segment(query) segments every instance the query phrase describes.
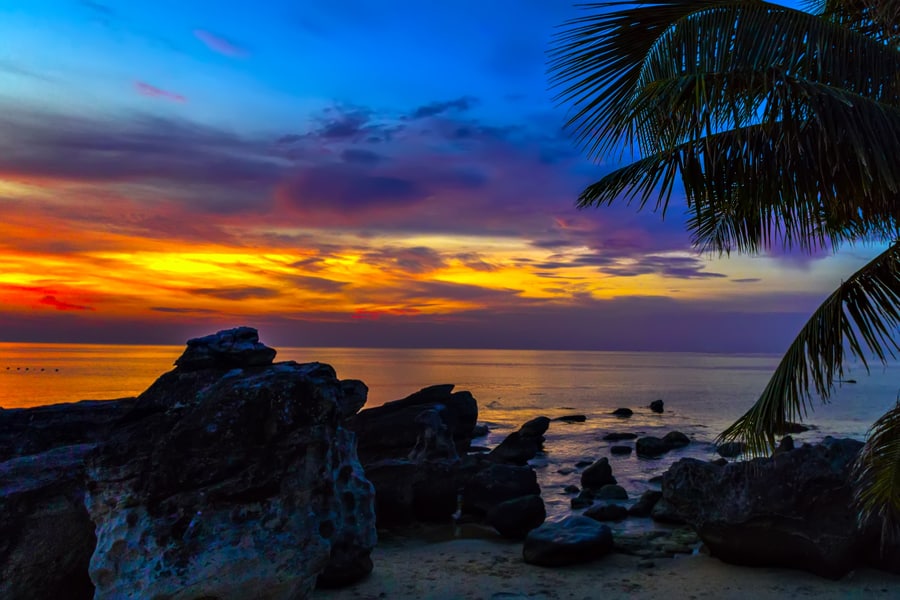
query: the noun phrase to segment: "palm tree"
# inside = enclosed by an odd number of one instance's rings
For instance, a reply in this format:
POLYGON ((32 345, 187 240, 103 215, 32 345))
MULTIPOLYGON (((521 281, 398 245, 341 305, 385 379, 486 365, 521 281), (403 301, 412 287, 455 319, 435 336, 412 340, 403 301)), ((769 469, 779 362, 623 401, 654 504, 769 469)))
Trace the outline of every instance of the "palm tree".
MULTIPOLYGON (((580 193, 579 207, 602 206, 619 200, 664 213, 679 180, 683 187, 693 245, 700 251, 756 253, 779 247, 813 250, 865 241, 885 244, 887 249, 843 282, 804 324, 754 406, 719 437, 744 441, 752 454, 768 453, 788 421, 801 420, 814 406, 815 397, 828 400, 849 359, 887 361, 899 349, 900 286, 900 0, 813 0, 808 12, 759 0, 634 0, 585 5, 586 13, 566 23, 549 54, 552 82, 560 91, 558 99, 573 107, 568 126, 592 159, 630 149, 634 161, 609 173, 580 193)), ((856 492, 862 520, 880 516, 886 533, 900 526, 900 403, 873 425, 857 464, 856 492)))

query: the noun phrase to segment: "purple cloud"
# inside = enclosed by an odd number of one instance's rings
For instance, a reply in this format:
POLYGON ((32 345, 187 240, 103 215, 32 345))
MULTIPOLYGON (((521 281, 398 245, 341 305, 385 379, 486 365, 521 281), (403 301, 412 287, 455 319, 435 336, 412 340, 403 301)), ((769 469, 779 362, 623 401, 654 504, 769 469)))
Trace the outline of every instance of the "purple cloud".
POLYGON ((231 57, 245 57, 248 53, 246 49, 232 40, 218 34, 202 29, 198 29, 194 31, 195 37, 206 45, 212 51, 231 57))

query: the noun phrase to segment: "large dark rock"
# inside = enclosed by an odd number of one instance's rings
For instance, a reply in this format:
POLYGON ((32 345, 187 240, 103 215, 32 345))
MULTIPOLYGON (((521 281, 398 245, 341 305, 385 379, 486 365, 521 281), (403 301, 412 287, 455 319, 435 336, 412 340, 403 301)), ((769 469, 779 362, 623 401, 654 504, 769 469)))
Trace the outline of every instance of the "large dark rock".
POLYGON ((651 402, 649 406, 652 412, 660 414, 664 412, 664 403, 662 399, 658 399, 651 402))
POLYGON ((663 478, 663 500, 673 507, 679 516, 694 527, 713 555, 731 563, 799 568, 827 577, 838 578, 859 564, 871 544, 859 531, 852 505, 852 496, 849 481, 851 466, 862 444, 858 441, 826 439, 822 444, 809 445, 769 458, 729 464, 721 468, 703 460, 683 459, 674 464, 663 478))
POLYGON ((472 461, 461 462, 448 460, 432 460, 424 462, 417 462, 406 459, 388 459, 369 464, 365 469, 366 476, 372 483, 375 489, 375 508, 379 527, 386 528, 420 522, 448 522, 459 507, 459 498, 461 491, 476 468, 472 461))
POLYGON ((582 515, 600 522, 617 521, 624 520, 629 514, 627 509, 621 505, 613 504, 597 504, 587 509, 582 515))
POLYGON ((600 488, 595 494, 595 498, 609 500, 627 500, 628 496, 627 491, 621 486, 614 484, 608 484, 600 488))
POLYGON ((524 465, 543 450, 544 434, 548 428, 551 419, 544 417, 538 417, 523 424, 519 430, 510 434, 488 455, 489 459, 497 462, 518 465, 524 465))
POLYGON ((633 410, 626 408, 616 408, 611 414, 618 417, 627 418, 633 416, 633 410))
POLYGON ((602 439, 606 441, 619 441, 635 439, 638 437, 637 434, 628 432, 615 432, 604 435, 602 439))
POLYGON ((716 453, 725 458, 734 458, 742 454, 745 449, 744 443, 735 441, 736 442, 728 442, 720 444, 716 447, 716 453))
POLYGON ((583 488, 592 489, 599 489, 608 484, 616 484, 618 480, 613 476, 611 467, 608 458, 604 457, 599 459, 584 470, 581 475, 581 483, 583 488))
POLYGON ((490 464, 485 467, 479 468, 475 474, 468 480, 463 491, 463 511, 476 516, 485 515, 502 502, 523 496, 540 494, 540 490, 535 473, 530 467, 501 464, 490 464))
POLYGON ((652 436, 648 436, 637 439, 635 447, 638 456, 648 458, 655 458, 661 456, 674 449, 686 446, 690 444, 690 439, 683 433, 676 431, 672 431, 667 433, 663 438, 659 438, 652 436))
POLYGON ((446 384, 427 387, 403 399, 387 403, 381 406, 363 410, 347 420, 347 427, 357 433, 359 458, 364 465, 384 459, 406 459, 418 441, 422 426, 415 420, 423 411, 431 409, 437 410, 456 445, 457 454, 463 455, 468 450, 477 420, 478 413, 477 402, 469 392, 453 392, 454 385, 446 384))
POLYGON ((541 525, 547 516, 543 500, 539 495, 528 495, 499 503, 488 512, 486 522, 497 530, 502 536, 512 539, 522 539, 533 529, 541 525))
POLYGON ((176 360, 175 365, 185 372, 207 369, 225 369, 263 366, 271 364, 276 354, 275 350, 260 343, 257 330, 250 327, 238 327, 202 337, 188 340, 185 352, 176 360))
POLYGON ((95 544, 94 526, 84 505, 84 458, 94 447, 93 443, 55 448, 39 454, 12 459, 0 464, 0 598, 58 599, 85 600, 93 598, 94 588, 88 575, 88 567, 95 544))
POLYGON ((628 513, 633 516, 642 517, 646 517, 650 516, 653 509, 662 496, 661 491, 649 490, 644 492, 635 504, 628 509, 628 513))
POLYGON ((560 522, 547 522, 528 533, 523 546, 523 558, 526 563, 544 566, 559 566, 587 562, 605 555, 612 551, 613 541, 610 529, 594 520, 583 516, 571 516, 560 522))

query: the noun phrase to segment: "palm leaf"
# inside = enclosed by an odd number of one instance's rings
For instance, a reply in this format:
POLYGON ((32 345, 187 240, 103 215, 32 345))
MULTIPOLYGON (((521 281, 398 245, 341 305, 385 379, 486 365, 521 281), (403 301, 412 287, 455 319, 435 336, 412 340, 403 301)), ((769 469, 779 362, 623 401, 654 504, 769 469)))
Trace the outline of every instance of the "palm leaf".
POLYGON ((900 243, 895 243, 851 276, 813 313, 787 351, 757 402, 718 438, 724 441, 743 441, 751 454, 760 455, 775 449, 775 435, 783 431, 788 422, 802 420, 813 406, 811 389, 826 402, 834 388, 834 381, 842 377, 845 359, 848 353, 859 359, 868 371, 868 361, 873 355, 884 364, 900 347, 894 337, 900 322, 900 243))
POLYGON ((900 487, 900 401, 873 424, 868 433, 867 441, 857 459, 855 467, 856 477, 855 500, 860 512, 861 521, 863 525, 876 520, 882 524, 882 542, 900 536, 900 496, 897 492, 900 487))

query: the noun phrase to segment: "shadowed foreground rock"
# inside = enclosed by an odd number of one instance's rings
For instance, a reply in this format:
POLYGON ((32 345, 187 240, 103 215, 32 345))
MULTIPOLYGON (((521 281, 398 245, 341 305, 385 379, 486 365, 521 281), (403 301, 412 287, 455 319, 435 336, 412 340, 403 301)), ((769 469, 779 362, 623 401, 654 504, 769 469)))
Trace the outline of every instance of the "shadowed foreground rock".
POLYGON ((355 436, 343 423, 365 402, 366 387, 360 382, 338 380, 331 366, 318 363, 271 363, 276 351, 259 343, 254 329, 240 328, 193 340, 173 371, 163 375, 137 399, 3 412, 4 424, 34 430, 21 444, 0 446, 19 455, 0 464, 0 598, 144 598, 289 599, 307 597, 315 584, 331 586, 352 583, 373 569, 369 555, 375 544, 374 490, 365 478, 355 450, 355 436), (67 425, 67 411, 81 428, 67 425))
POLYGON ((696 530, 713 555, 730 563, 800 568, 828 578, 840 578, 856 566, 860 566, 865 556, 878 542, 860 533, 852 506, 849 481, 851 465, 863 443, 854 440, 826 438, 823 443, 782 452, 770 458, 718 466, 705 461, 683 459, 674 464, 663 478, 663 501, 696 530))
POLYGON ((588 517, 572 516, 558 522, 548 522, 529 532, 523 546, 523 558, 526 563, 544 566, 561 566, 591 561, 611 552, 613 548, 613 537, 609 528, 588 517))

